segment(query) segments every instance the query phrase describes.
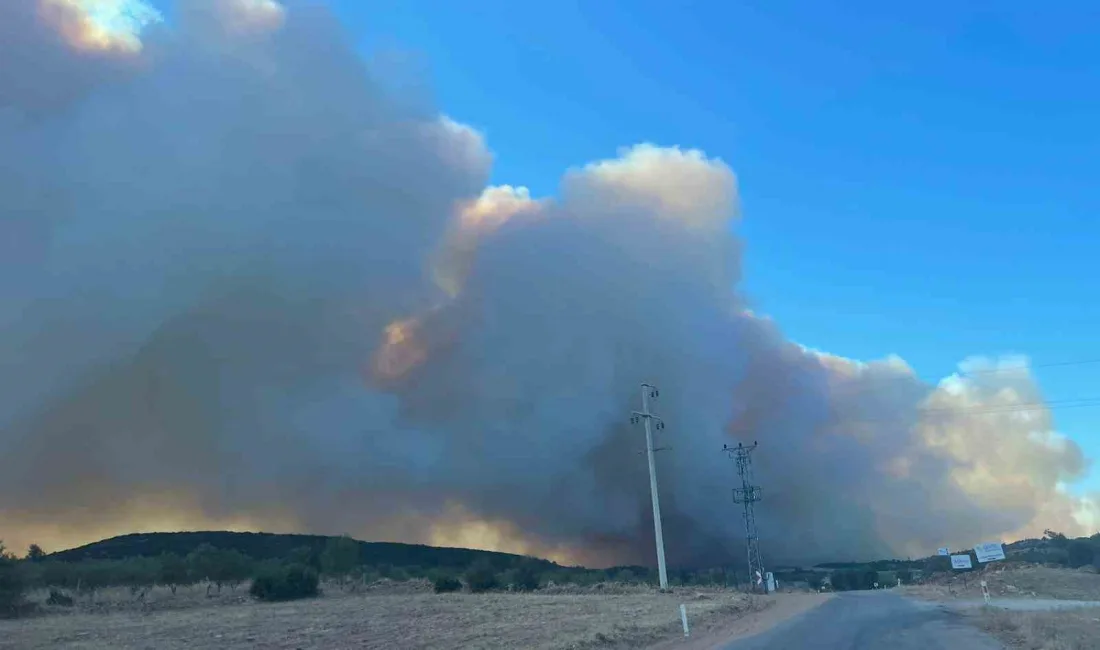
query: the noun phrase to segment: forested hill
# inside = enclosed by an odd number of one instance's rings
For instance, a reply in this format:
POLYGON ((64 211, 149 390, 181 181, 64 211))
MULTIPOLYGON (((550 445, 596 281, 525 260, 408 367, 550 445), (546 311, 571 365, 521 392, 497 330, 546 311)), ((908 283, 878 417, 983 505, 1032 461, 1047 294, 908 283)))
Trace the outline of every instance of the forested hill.
MULTIPOLYGON (((154 557, 166 554, 185 556, 203 543, 224 550, 236 550, 256 560, 270 560, 286 558, 306 547, 315 555, 321 553, 330 537, 317 535, 207 531, 202 532, 152 533, 136 533, 119 536, 71 549, 49 554, 48 559, 70 562, 100 559, 120 560, 138 557, 154 557)), ((539 564, 546 570, 558 568, 557 564, 546 560, 526 558, 518 555, 461 548, 445 548, 403 543, 358 541, 360 549, 360 563, 368 565, 390 565, 396 567, 410 567, 458 569, 467 567, 478 560, 486 560, 494 567, 509 567, 522 560, 539 564)))

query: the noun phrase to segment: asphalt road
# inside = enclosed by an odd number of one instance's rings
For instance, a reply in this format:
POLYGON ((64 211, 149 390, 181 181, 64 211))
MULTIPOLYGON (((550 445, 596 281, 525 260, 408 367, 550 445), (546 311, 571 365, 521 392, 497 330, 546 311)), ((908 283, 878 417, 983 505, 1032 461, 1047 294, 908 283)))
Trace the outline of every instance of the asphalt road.
POLYGON ((822 605, 790 619, 761 634, 725 645, 724 650, 1003 650, 1000 643, 962 621, 958 614, 936 604, 910 600, 886 591, 842 593, 822 605))

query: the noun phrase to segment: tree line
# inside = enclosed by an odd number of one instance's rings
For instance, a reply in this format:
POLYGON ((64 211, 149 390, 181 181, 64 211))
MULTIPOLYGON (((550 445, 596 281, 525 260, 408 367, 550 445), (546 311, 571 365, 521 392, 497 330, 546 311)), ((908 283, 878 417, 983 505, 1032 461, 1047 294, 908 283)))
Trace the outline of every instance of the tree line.
MULTIPOLYGON (((49 605, 71 605, 76 597, 94 601, 99 590, 109 587, 129 587, 131 598, 141 601, 152 586, 166 587, 174 596, 178 588, 203 585, 208 594, 237 589, 248 582, 250 595, 261 600, 280 600, 316 596, 321 576, 343 589, 382 580, 403 581, 414 579, 429 579, 437 593, 460 591, 481 592, 494 590, 535 591, 552 584, 587 586, 609 582, 656 585, 656 571, 647 567, 625 566, 602 569, 563 566, 541 559, 516 555, 470 551, 466 554, 447 554, 465 549, 442 549, 443 556, 431 554, 431 547, 412 555, 426 564, 397 565, 387 562, 364 562, 363 543, 345 536, 324 538, 324 544, 306 544, 290 548, 280 557, 270 557, 270 546, 261 560, 235 548, 219 548, 205 540, 189 550, 173 544, 168 547, 186 552, 167 552, 121 557, 118 553, 92 554, 46 554, 38 545, 32 545, 21 559, 0 547, 0 615, 18 614, 26 604, 25 595, 32 588, 50 591, 49 605), (472 559, 466 566, 454 564, 456 558, 472 559), (434 562, 441 556, 449 563, 434 562)), ((731 569, 671 569, 669 573, 671 585, 735 586, 742 572, 731 569)))

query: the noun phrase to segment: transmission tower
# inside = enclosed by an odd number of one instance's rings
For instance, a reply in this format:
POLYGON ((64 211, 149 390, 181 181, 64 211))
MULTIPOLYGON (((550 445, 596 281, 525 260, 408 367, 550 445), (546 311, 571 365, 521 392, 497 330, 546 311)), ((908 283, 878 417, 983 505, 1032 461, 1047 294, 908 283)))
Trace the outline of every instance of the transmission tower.
POLYGON ((750 583, 755 591, 759 586, 761 591, 767 592, 767 586, 765 582, 765 573, 759 546, 759 539, 755 517, 754 504, 761 500, 760 487, 752 484, 752 475, 751 454, 757 447, 758 443, 754 441, 751 446, 743 446, 740 442, 735 448, 723 444, 723 449, 731 459, 735 460, 738 474, 741 480, 741 487, 733 489, 733 497, 734 503, 743 505, 743 515, 746 533, 746 550, 750 583))
POLYGON ((660 395, 656 387, 649 384, 641 384, 642 402, 642 411, 632 411, 631 423, 636 424, 641 420, 644 424, 646 439, 646 451, 648 463, 658 565, 660 589, 668 588, 662 528, 654 457, 654 453, 662 449, 654 449, 652 428, 660 430, 665 428, 663 420, 649 411, 649 398, 655 399, 660 395))

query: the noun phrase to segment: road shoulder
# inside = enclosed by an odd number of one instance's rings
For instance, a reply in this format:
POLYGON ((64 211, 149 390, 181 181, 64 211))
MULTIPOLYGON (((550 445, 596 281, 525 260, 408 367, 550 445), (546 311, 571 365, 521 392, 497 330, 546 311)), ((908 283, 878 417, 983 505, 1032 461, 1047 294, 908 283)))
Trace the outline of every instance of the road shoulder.
POLYGON ((649 647, 648 650, 707 650, 722 647, 733 641, 762 633, 783 622, 822 605, 834 596, 830 593, 784 593, 761 598, 767 604, 762 608, 734 618, 712 620, 703 625, 692 627, 691 637, 665 640, 649 647))

